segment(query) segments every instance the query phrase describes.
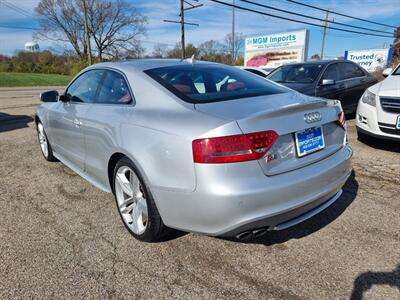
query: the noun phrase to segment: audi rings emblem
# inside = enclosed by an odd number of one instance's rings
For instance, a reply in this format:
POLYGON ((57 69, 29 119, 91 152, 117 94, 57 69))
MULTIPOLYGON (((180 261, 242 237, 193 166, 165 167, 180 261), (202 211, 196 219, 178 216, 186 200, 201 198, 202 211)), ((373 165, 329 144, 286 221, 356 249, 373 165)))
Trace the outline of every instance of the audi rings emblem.
POLYGON ((310 112, 312 113, 308 113, 304 114, 304 121, 309 124, 311 123, 315 123, 316 122, 321 121, 322 117, 322 116, 320 112, 310 112))

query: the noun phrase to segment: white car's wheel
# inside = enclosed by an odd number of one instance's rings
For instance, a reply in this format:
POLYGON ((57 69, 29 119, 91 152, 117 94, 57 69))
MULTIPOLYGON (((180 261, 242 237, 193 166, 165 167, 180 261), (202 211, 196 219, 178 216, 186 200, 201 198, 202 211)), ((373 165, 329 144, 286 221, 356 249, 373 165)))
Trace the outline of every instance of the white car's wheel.
POLYGON ((49 142, 43 126, 41 122, 38 122, 37 127, 38 140, 39 142, 40 148, 44 158, 48 161, 57 161, 57 160, 53 155, 52 149, 50 144, 49 142))
POLYGON ((156 206, 150 192, 149 188, 144 182, 140 175, 133 164, 128 158, 124 157, 118 161, 114 169, 114 175, 113 180, 116 202, 119 213, 125 226, 132 235, 139 240, 143 241, 152 242, 161 240, 167 231, 167 227, 163 223, 159 214, 156 206))

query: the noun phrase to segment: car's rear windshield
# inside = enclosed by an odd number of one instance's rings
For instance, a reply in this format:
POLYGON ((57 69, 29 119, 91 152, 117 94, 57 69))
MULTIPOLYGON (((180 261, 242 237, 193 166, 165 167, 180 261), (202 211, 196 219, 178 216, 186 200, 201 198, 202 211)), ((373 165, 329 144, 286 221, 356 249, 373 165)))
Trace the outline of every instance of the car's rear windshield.
POLYGON ((316 80, 316 79, 322 70, 325 65, 319 64, 298 64, 296 65, 287 65, 279 67, 269 74, 267 78, 276 82, 283 83, 311 83, 316 80))
POLYGON ((143 71, 166 88, 183 100, 192 103, 206 103, 236 99, 241 98, 275 94, 288 92, 288 89, 281 87, 258 76, 238 68, 214 64, 200 64, 193 63, 152 69, 143 71))

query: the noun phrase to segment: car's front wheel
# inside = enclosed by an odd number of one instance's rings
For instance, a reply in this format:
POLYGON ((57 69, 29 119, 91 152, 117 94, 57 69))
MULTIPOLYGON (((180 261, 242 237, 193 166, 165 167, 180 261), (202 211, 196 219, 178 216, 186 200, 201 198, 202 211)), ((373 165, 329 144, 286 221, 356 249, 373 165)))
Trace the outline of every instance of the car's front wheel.
POLYGON ((149 242, 153 242, 161 240, 165 235, 167 231, 167 227, 163 223, 149 189, 140 175, 133 163, 126 156, 118 161, 114 169, 113 177, 114 191, 117 206, 120 215, 126 228, 138 240, 149 242))
POLYGON ((37 131, 39 144, 44 158, 48 161, 54 162, 58 160, 53 156, 53 154, 52 148, 49 142, 42 123, 38 121, 37 126, 37 131))

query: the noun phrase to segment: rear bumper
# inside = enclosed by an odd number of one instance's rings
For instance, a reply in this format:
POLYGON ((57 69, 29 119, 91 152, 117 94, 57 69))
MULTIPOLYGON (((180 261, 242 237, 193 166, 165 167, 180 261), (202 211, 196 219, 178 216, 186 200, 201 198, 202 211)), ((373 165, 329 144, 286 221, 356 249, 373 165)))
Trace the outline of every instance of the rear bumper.
POLYGON ((351 173, 351 162, 352 150, 350 146, 346 145, 334 154, 318 162, 300 169, 274 176, 265 176, 256 161, 250 162, 225 165, 196 165, 197 187, 195 191, 190 193, 185 193, 161 189, 152 189, 161 216, 165 224, 170 227, 186 231, 198 232, 218 236, 232 236, 244 231, 264 227, 271 228, 300 216, 312 210, 333 198, 338 194, 351 173))
POLYGON ((246 235, 251 232, 263 229, 267 231, 277 231, 284 230, 307 220, 316 215, 325 209, 338 200, 341 195, 343 191, 341 189, 333 194, 333 195, 320 198, 315 201, 313 201, 308 204, 273 217, 259 220, 246 224, 226 233, 223 234, 223 236, 235 236, 246 235), (271 225, 271 224, 279 223, 275 225, 271 225))

